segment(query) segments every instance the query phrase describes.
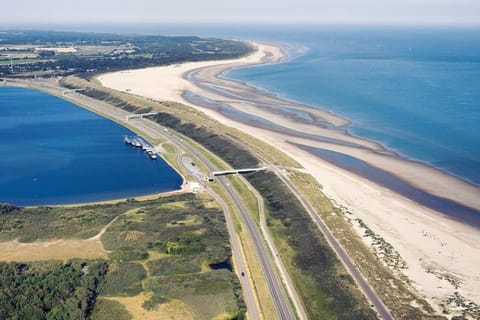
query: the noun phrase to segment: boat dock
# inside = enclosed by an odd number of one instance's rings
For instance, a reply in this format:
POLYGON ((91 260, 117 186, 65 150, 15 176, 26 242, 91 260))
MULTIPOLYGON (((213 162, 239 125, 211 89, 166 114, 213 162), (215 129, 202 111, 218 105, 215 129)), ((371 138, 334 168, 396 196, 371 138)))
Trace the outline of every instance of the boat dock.
POLYGON ((124 142, 129 145, 136 148, 142 148, 152 160, 156 160, 158 157, 153 146, 149 143, 140 137, 131 137, 125 136, 124 138, 124 142))

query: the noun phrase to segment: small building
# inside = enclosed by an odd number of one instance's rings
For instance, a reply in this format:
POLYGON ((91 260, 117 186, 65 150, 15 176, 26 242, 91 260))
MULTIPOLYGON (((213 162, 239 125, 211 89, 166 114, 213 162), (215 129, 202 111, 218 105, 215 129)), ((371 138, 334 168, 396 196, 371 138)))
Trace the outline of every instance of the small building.
POLYGON ((194 193, 197 193, 201 191, 202 187, 200 183, 196 182, 190 182, 189 185, 190 191, 194 193))

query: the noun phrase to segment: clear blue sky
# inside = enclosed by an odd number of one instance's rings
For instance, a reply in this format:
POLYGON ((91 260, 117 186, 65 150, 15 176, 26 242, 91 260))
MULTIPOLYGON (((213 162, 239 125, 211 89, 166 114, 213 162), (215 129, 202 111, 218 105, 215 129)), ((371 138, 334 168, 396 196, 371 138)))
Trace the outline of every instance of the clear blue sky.
POLYGON ((422 24, 480 24, 480 0, 236 0, 137 0, 131 1, 109 0, 4 0, 0 8, 0 26, 47 23, 59 24, 68 23, 168 23, 172 22, 189 23, 203 22, 216 23, 228 22, 235 23, 253 22, 258 23, 369 23, 422 24))

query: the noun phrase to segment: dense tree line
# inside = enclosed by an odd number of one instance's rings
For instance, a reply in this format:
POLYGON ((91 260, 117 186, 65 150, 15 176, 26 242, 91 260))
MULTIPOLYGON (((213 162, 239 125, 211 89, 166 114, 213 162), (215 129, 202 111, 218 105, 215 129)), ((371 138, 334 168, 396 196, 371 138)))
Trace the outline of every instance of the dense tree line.
POLYGON ((123 44, 135 41, 151 42, 160 39, 179 39, 185 41, 190 41, 193 39, 199 39, 196 37, 177 37, 155 36, 144 36, 128 35, 105 33, 81 32, 57 31, 33 30, 6 30, 2 32, 0 44, 23 45, 29 44, 40 45, 73 45, 77 44, 88 45, 102 45, 123 44))
POLYGON ((8 203, 2 204, 0 202, 0 213, 9 213, 14 211, 18 211, 22 208, 18 207, 14 206, 15 205, 9 204, 8 203))
POLYGON ((50 320, 71 319, 88 319, 97 298, 97 286, 106 273, 108 268, 107 262, 101 261, 89 262, 77 260, 73 260, 65 263, 57 262, 25 263, 0 263, 0 319, 46 319, 50 320))

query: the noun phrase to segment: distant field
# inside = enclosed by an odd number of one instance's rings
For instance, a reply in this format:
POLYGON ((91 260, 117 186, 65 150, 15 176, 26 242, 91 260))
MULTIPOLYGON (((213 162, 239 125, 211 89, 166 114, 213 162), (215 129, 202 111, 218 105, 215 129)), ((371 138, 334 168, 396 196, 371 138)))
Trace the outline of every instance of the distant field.
POLYGON ((211 38, 122 34, 107 34, 26 30, 22 31, 14 30, 6 30, 2 35, 0 53, 9 53, 28 54, 37 53, 40 58, 49 59, 44 63, 36 64, 32 61, 18 62, 16 70, 9 69, 7 64, 0 64, 0 75, 4 77, 24 78, 32 75, 41 76, 47 76, 52 73, 39 73, 46 71, 55 72, 56 75, 63 75, 80 74, 137 68, 152 66, 165 65, 190 61, 226 59, 239 57, 249 53, 253 50, 248 44, 238 41, 211 38))
POLYGON ((4 60, 9 59, 7 60, 14 59, 34 59, 38 58, 38 54, 37 53, 29 52, 20 52, 12 51, 14 52, 4 51, 0 51, 0 60, 4 60))
POLYGON ((36 63, 49 61, 50 60, 40 59, 18 59, 10 61, 10 59, 6 60, 0 60, 0 65, 10 65, 12 62, 13 66, 18 65, 31 64, 36 63))
POLYGON ((59 46, 61 47, 37 47, 36 46, 35 51, 53 51, 59 53, 74 53, 78 50, 71 46, 67 47, 63 47, 59 46))

